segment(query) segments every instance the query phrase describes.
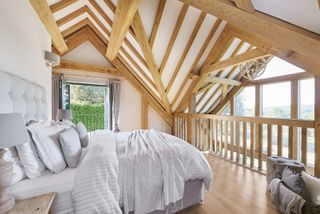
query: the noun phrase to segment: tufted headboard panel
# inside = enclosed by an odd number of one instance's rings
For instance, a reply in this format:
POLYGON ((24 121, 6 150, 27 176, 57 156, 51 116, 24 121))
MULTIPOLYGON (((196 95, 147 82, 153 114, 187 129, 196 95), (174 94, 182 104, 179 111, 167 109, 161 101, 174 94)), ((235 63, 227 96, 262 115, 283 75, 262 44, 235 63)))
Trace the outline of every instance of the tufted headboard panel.
POLYGON ((25 120, 27 122, 31 120, 46 120, 48 117, 48 107, 46 97, 46 93, 45 88, 37 84, 14 75, 0 70, 0 113, 21 113, 25 120))

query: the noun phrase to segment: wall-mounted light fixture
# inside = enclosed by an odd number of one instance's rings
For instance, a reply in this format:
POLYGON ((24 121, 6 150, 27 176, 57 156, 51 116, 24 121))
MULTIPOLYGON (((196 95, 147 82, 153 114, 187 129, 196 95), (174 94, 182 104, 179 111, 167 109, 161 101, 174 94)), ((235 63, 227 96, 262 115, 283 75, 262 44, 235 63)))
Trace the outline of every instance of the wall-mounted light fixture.
POLYGON ((47 51, 45 51, 45 56, 46 64, 48 68, 51 67, 57 66, 60 65, 60 56, 51 52, 47 51))

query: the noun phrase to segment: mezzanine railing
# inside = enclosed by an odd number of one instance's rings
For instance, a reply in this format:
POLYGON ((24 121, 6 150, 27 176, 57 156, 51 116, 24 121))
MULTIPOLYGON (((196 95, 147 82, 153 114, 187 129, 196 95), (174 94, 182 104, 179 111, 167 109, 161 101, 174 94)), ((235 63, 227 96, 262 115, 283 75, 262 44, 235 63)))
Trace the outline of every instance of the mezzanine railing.
POLYGON ((252 169, 257 170, 263 173, 266 168, 266 160, 268 156, 275 155, 282 156, 299 160, 307 166, 307 170, 313 174, 316 167, 320 167, 315 164, 315 156, 313 148, 314 144, 314 132, 315 122, 310 120, 251 117, 227 116, 223 116, 207 114, 193 114, 179 113, 174 115, 174 134, 178 137, 188 141, 200 149, 212 152, 225 158, 252 169))

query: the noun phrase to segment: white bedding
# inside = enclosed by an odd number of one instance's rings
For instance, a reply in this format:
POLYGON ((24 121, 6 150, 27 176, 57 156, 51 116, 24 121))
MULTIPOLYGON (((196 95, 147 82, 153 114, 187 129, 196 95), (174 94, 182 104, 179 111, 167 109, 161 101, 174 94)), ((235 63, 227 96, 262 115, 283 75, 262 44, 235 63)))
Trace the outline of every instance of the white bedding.
POLYGON ((73 188, 73 184, 77 168, 67 168, 61 172, 56 174, 54 173, 49 173, 40 177, 33 179, 25 179, 18 183, 12 186, 10 186, 9 191, 14 195, 17 200, 20 200, 50 192, 56 192, 57 194, 52 207, 52 213, 59 213, 62 211, 73 211, 71 196, 71 192, 73 188))
POLYGON ((114 133, 106 131, 100 131, 95 133, 89 145, 87 154, 77 172, 74 189, 72 195, 74 207, 77 213, 121 213, 117 206, 123 203, 125 213, 135 210, 138 213, 148 213, 157 210, 162 210, 166 208, 173 211, 183 207, 182 201, 183 199, 184 183, 189 180, 195 179, 199 179, 203 180, 206 190, 209 189, 212 179, 212 175, 210 167, 204 156, 195 148, 186 142, 178 138, 158 132, 154 130, 146 131, 141 130, 129 133, 114 133), (120 193, 124 194, 120 199, 120 193))
MULTIPOLYGON (((49 192, 56 192, 57 195, 52 208, 52 213, 73 213, 73 207, 72 190, 74 190, 77 170, 79 172, 79 167, 75 169, 68 168, 57 174, 50 173, 40 177, 30 180, 31 179, 26 179, 10 187, 10 191, 18 200, 28 198, 36 195, 43 194, 49 192)), ((120 187, 121 198, 118 199, 118 202, 122 208, 123 204, 123 185, 124 181, 123 179, 124 171, 123 164, 124 152, 126 143, 125 142, 130 134, 129 132, 125 133, 118 133, 116 141, 116 155, 119 160, 118 179, 117 183, 120 187)), ((202 169, 196 169, 200 167, 190 167, 185 180, 202 179, 206 177, 209 181, 212 175, 210 174, 203 176, 198 176, 201 172, 202 169)), ((90 150, 88 149, 82 151, 81 162, 85 162, 85 158, 90 150)), ((89 143, 93 146, 96 142, 94 140, 89 143)), ((107 132, 103 131, 103 132, 98 133, 104 135, 103 138, 107 132)), ((80 167, 82 164, 80 162, 80 167)))

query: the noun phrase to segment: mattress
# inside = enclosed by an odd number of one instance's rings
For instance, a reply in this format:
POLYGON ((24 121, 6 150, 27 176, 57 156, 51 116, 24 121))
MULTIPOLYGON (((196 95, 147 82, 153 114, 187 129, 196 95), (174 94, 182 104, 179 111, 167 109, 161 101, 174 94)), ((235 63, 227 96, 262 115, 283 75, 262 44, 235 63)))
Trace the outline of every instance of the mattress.
POLYGON ((9 192, 14 195, 17 200, 21 200, 38 195, 44 194, 49 192, 53 192, 57 193, 52 208, 52 213, 66 213, 73 210, 72 203, 71 192, 73 188, 73 183, 75 178, 76 170, 75 168, 67 168, 61 172, 56 174, 54 173, 48 173, 40 177, 33 179, 25 179, 18 183, 9 187, 9 192))

